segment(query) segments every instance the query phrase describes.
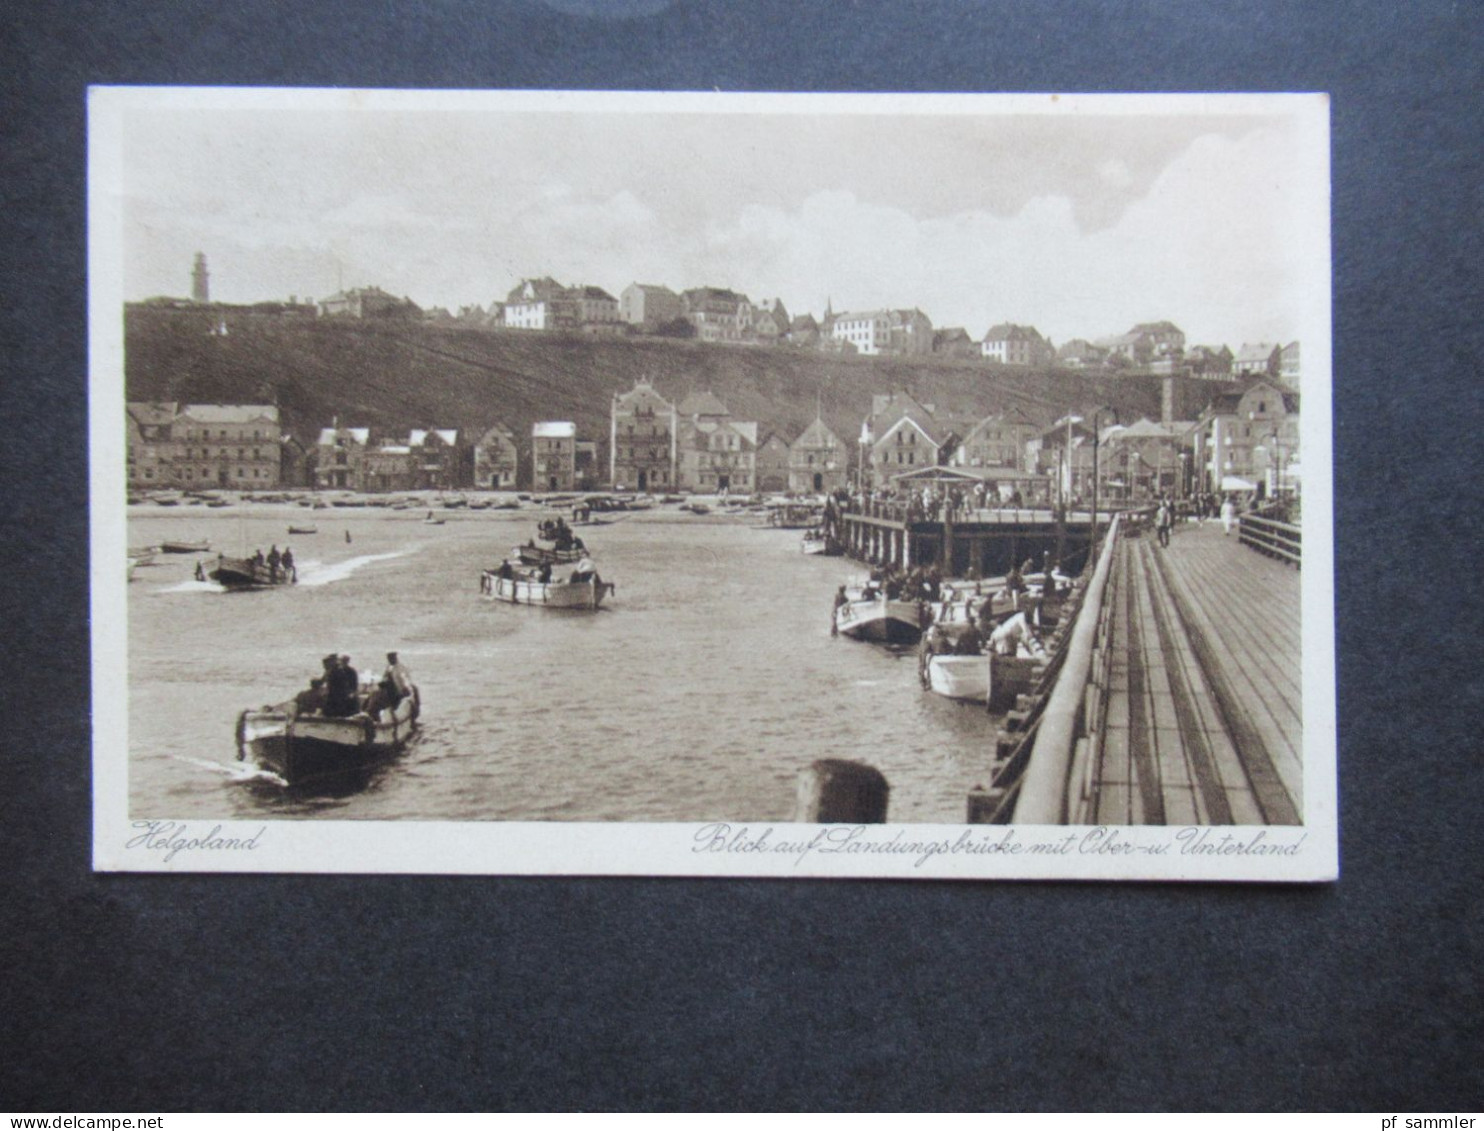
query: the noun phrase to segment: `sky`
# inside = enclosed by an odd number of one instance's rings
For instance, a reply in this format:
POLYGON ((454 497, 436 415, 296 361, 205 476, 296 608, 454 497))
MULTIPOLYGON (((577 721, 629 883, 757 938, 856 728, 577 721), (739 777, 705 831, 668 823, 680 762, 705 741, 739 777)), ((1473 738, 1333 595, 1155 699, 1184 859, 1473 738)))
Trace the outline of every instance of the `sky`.
POLYGON ((1305 289, 1314 286, 1313 135, 1295 124, 1292 99, 1216 104, 1191 98, 1136 106, 1073 99, 1055 112, 993 101, 916 103, 880 100, 779 105, 755 113, 734 97, 686 96, 636 105, 597 96, 527 102, 402 96, 390 104, 340 91, 256 101, 223 93, 198 102, 178 91, 157 103, 144 96, 127 102, 120 132, 124 298, 189 294, 193 254, 207 255, 213 299, 228 302, 327 296, 341 287, 376 285, 428 307, 488 306, 528 276, 601 286, 616 296, 631 282, 734 288, 756 300, 780 297, 791 313, 919 307, 940 327, 963 326, 976 340, 999 321, 1033 325, 1056 342, 1121 333, 1137 322, 1169 319, 1195 344, 1293 340, 1305 289))

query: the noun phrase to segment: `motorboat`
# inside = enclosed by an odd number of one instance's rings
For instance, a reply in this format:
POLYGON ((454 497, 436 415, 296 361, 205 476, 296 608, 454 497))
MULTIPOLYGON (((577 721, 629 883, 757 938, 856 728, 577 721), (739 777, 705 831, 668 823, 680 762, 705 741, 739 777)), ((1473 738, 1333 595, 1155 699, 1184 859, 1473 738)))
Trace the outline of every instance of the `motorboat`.
POLYGON ((379 693, 377 688, 363 687, 359 694, 359 710, 346 718, 299 710, 294 700, 238 714, 236 729, 238 758, 274 774, 290 785, 365 769, 397 755, 417 731, 420 714, 420 694, 415 686, 394 707, 377 709, 371 698, 379 693))

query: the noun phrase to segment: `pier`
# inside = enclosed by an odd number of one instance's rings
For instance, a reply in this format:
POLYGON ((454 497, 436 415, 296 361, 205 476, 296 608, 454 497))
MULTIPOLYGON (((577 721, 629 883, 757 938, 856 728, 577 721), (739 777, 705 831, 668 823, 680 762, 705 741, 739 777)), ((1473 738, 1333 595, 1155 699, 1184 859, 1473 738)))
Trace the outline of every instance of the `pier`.
POLYGON ((947 576, 1003 574, 1029 557, 1039 569, 1044 555, 1077 569, 1086 551, 1092 515, 1086 510, 1061 514, 1048 508, 961 508, 954 512, 944 508, 931 515, 908 503, 875 501, 838 515, 838 537, 847 555, 859 561, 907 570, 914 566, 937 564, 947 576))
POLYGON ((1034 694, 1023 698, 998 741, 1000 757, 991 787, 968 795, 969 822, 1048 824, 1299 825, 1303 809, 1299 528, 1262 519, 1245 519, 1243 529, 1224 536, 1220 522, 1178 524, 1166 549, 1134 516, 1119 516, 1110 527, 1094 568, 1083 575, 1077 613, 1059 631, 1055 659, 1034 694))

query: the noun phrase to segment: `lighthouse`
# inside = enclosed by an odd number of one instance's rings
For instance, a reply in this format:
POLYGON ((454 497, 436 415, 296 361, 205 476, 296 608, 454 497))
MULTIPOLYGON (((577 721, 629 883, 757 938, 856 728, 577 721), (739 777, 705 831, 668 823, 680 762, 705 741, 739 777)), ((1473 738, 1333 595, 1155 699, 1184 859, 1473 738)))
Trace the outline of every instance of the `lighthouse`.
POLYGON ((201 304, 209 303, 209 275, 204 253, 198 251, 195 256, 192 272, 192 301, 201 304))

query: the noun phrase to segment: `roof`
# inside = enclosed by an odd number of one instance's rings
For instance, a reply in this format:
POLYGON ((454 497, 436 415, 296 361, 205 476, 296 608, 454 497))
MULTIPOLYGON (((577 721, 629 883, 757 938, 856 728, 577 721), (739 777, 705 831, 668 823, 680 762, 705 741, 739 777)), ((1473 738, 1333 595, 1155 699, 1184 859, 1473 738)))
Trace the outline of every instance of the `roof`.
POLYGON ((514 443, 514 432, 502 422, 496 422, 488 427, 477 442, 475 446, 484 446, 493 439, 500 439, 510 443, 514 443))
POLYGON ((533 279, 525 279, 509 292, 506 300, 509 305, 532 301, 541 301, 561 297, 565 289, 551 277, 541 277, 533 279), (529 290, 529 295, 525 294, 529 290))
POLYGON ((1004 323, 993 325, 985 335, 985 341, 1040 341, 1044 340, 1037 330, 1033 327, 1004 323))
POLYGON ((1173 437, 1173 432, 1165 426, 1148 418, 1144 417, 1134 423, 1123 428, 1119 434, 1120 439, 1132 439, 1149 438, 1168 439, 1173 437))
POLYGON ((959 340, 972 341, 966 329, 962 327, 947 327, 935 330, 933 340, 935 346, 952 340, 959 340))
POLYGON ((321 445, 331 445, 341 442, 348 442, 359 445, 364 445, 369 442, 370 428, 321 428, 317 443, 321 445))
POLYGON ((966 482, 1012 480, 1039 480, 1051 477, 1010 467, 986 468, 963 468, 935 465, 901 473, 891 476, 892 481, 957 481, 966 482))
POLYGON ((126 407, 128 413, 140 426, 172 423, 177 414, 178 404, 173 402, 129 402, 126 407))
POLYGON ((194 404, 184 406, 180 414, 200 423, 249 423, 265 419, 276 423, 279 418, 278 408, 274 405, 243 405, 194 404))
POLYGON ((792 447, 809 448, 841 447, 841 442, 837 435, 823 422, 822 418, 817 417, 794 442, 792 447))
POLYGON ((447 445, 452 446, 457 445, 458 433, 456 429, 413 429, 409 435, 409 444, 414 447, 423 446, 426 442, 429 435, 435 435, 447 445))
POLYGON ((710 391, 689 393, 682 401, 677 410, 681 416, 687 417, 708 416, 729 416, 730 413, 725 404, 710 391))
POLYGON ((647 294, 665 294, 676 298, 675 292, 667 286, 634 282, 625 291, 634 290, 642 291, 647 294))
POLYGON ((603 288, 593 285, 584 285, 573 289, 568 294, 574 294, 580 297, 589 299, 616 302, 617 300, 603 288))
POLYGON ((817 330, 819 324, 811 314, 806 313, 794 317, 790 324, 790 330, 817 330))
POLYGON ((1135 325, 1129 333, 1133 334, 1183 334, 1176 325, 1166 319, 1158 322, 1142 323, 1135 325))
POLYGON ((1256 343, 1244 343, 1234 357, 1236 361, 1268 361, 1275 350, 1282 349, 1276 343, 1268 342, 1260 342, 1256 343))
POLYGON ((904 424, 909 423, 920 431, 936 446, 942 446, 943 440, 932 418, 928 416, 907 409, 896 416, 892 423, 881 432, 875 442, 880 443, 895 432, 904 424))
POLYGON ((532 428, 532 438, 565 439, 575 439, 576 427, 574 422, 566 421, 541 421, 534 424, 532 428))

